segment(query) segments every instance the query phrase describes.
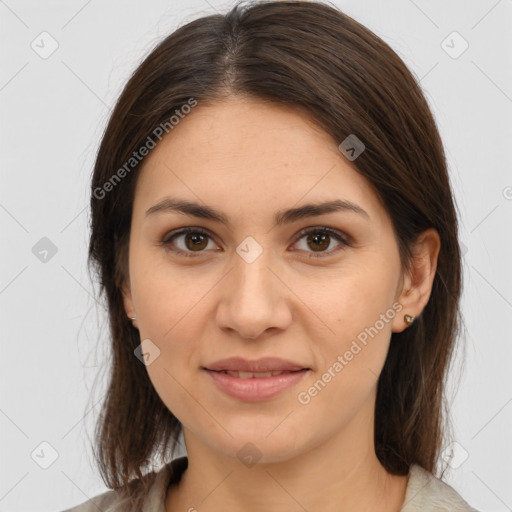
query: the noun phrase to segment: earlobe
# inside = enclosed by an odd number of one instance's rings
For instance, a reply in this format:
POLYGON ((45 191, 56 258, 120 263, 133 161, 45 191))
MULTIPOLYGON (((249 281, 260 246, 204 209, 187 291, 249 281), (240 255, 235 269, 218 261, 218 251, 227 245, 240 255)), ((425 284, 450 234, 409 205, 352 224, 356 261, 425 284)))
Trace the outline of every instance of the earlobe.
POLYGON ((393 332, 401 332, 411 325, 415 317, 419 316, 428 302, 431 294, 433 283, 437 268, 437 261, 440 250, 440 238, 438 232, 433 228, 429 228, 421 233, 417 238, 416 242, 412 250, 413 255, 409 272, 403 276, 403 285, 402 290, 397 300, 403 307, 401 314, 396 316, 393 323, 393 332))
POLYGON ((128 318, 133 318, 136 316, 135 313, 130 287, 125 284, 122 285, 121 292, 122 290, 124 308, 128 318))
POLYGON ((406 276, 404 280, 404 285, 401 293, 397 300, 403 308, 400 311, 395 317, 392 324, 392 332, 401 332, 409 327, 421 312, 421 308, 418 308, 419 300, 419 296, 418 289, 412 286, 410 277, 406 276))
POLYGON ((130 288, 124 285, 123 284, 121 291, 122 291, 124 308, 128 318, 132 323, 137 330, 139 327, 137 322, 136 315, 130 288))

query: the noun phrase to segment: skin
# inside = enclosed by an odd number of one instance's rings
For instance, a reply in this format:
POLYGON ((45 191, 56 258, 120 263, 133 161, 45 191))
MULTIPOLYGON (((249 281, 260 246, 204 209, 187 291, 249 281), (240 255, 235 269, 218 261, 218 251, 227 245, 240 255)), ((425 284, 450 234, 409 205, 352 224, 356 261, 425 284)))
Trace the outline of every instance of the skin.
POLYGON ((226 102, 198 105, 146 156, 136 188, 129 245, 129 276, 123 288, 125 311, 139 330, 141 340, 149 339, 161 352, 147 367, 148 374, 161 399, 183 425, 189 465, 179 484, 170 487, 166 496, 166 512, 194 509, 206 512, 308 510, 337 511, 398 511, 404 501, 407 477, 389 475, 375 455, 373 427, 377 380, 386 359, 391 334, 407 328, 403 314, 419 315, 429 299, 440 246, 439 234, 431 228, 418 237, 411 273, 403 273, 390 217, 367 182, 338 150, 339 142, 313 124, 303 111, 233 96, 226 102), (237 355, 253 360, 270 354, 300 363, 311 370, 296 387, 262 402, 244 402, 221 393, 201 367, 220 359, 237 355), (402 307, 307 405, 298 402, 298 393, 311 387, 364 330, 395 304, 402 307), (329 213, 274 227, 273 215, 280 210, 342 197, 363 207, 370 219, 349 211, 329 213), (223 212, 232 222, 231 229, 220 223, 172 211, 145 216, 146 210, 168 195, 211 206, 223 212), (351 238, 347 247, 330 235, 324 245, 299 233, 302 229, 329 227, 351 238), (198 250, 187 235, 179 235, 165 246, 162 242, 171 231, 187 226, 200 227, 210 232, 198 250), (235 250, 248 235, 255 239, 264 252, 249 264, 235 250), (262 457, 248 468, 236 454, 248 441, 257 447, 262 457), (191 253, 194 257, 178 256, 171 247, 191 253))

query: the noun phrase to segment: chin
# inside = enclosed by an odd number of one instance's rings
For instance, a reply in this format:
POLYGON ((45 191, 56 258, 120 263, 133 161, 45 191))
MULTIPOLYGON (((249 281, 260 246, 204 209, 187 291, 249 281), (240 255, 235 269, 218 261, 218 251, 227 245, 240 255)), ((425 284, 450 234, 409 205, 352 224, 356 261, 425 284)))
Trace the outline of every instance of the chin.
POLYGON ((255 430, 254 435, 248 434, 248 429, 228 430, 233 437, 225 435, 222 440, 211 440, 210 446, 222 455, 231 459, 239 461, 248 467, 250 467, 256 463, 262 464, 282 462, 291 459, 299 455, 299 451, 303 451, 304 447, 292 434, 290 430, 285 428, 278 432, 281 427, 274 429, 279 422, 272 422, 273 426, 267 429, 267 426, 263 427, 259 422, 259 428, 253 425, 251 430, 255 430))

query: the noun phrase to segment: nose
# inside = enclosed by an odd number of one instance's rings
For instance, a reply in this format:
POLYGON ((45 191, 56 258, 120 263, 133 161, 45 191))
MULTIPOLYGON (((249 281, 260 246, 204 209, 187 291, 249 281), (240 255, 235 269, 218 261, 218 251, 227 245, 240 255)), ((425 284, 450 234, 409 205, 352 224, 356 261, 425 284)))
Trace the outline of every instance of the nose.
POLYGON ((267 257, 268 251, 264 251, 256 260, 249 263, 237 255, 232 269, 225 278, 217 311, 217 323, 220 329, 235 331, 241 338, 254 340, 278 330, 285 330, 292 322, 291 301, 293 294, 273 268, 269 257, 267 257))

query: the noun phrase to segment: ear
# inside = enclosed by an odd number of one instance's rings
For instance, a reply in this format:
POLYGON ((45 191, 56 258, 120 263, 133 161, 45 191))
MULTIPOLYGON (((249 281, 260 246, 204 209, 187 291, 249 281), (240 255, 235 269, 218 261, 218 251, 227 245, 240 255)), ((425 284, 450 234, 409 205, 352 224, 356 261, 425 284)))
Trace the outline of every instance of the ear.
POLYGON ((404 315, 409 315, 415 317, 421 314, 428 301, 431 294, 433 281, 436 273, 437 265, 437 261, 441 244, 438 232, 433 228, 429 228, 418 235, 412 250, 413 256, 410 271, 402 276, 402 287, 398 291, 399 295, 396 299, 403 307, 402 311, 393 319, 392 332, 403 332, 409 325, 405 322, 404 315))
POLYGON ((132 318, 136 317, 135 309, 133 303, 130 285, 129 283, 123 283, 122 287, 122 291, 124 308, 126 312, 128 318, 136 328, 138 328, 137 320, 130 320, 132 318))

